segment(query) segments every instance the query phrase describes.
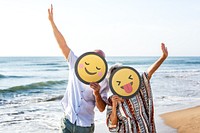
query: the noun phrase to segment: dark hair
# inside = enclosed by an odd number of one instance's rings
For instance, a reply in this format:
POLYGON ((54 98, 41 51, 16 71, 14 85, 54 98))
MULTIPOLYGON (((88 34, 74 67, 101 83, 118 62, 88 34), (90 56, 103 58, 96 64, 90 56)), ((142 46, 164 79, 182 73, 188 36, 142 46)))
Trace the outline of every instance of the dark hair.
POLYGON ((112 68, 112 70, 110 72, 111 75, 115 69, 116 71, 117 67, 116 67, 112 68))

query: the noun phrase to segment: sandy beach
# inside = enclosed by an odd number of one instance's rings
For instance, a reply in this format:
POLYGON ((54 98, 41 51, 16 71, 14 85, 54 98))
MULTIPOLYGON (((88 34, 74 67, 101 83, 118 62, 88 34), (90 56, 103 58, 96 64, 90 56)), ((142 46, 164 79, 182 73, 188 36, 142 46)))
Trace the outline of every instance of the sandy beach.
POLYGON ((200 133, 200 106, 198 106, 196 107, 190 108, 182 110, 166 113, 161 115, 161 116, 164 120, 165 123, 170 126, 177 129, 178 133, 200 133))
MULTIPOLYGON (((163 120, 160 116, 160 114, 161 113, 164 113, 157 109, 154 111, 159 112, 160 112, 160 113, 159 113, 155 113, 155 117, 156 129, 158 133, 177 133, 177 130, 165 124, 163 120)), ((106 120, 105 122, 106 116, 106 111, 102 112, 104 113, 96 112, 95 130, 94 133, 110 133, 106 125, 106 120)))

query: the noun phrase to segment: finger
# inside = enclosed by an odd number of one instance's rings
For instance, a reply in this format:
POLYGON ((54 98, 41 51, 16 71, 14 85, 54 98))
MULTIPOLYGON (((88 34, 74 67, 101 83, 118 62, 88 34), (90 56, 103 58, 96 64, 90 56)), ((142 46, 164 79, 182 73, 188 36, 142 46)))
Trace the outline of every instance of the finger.
POLYGON ((51 14, 53 14, 53 5, 51 3, 51 14))
POLYGON ((94 82, 91 82, 90 85, 94 85, 94 82))
POLYGON ((94 82, 95 85, 100 85, 98 83, 94 82))
POLYGON ((90 84, 90 87, 93 88, 95 86, 92 84, 90 84))
POLYGON ((164 50, 164 48, 162 44, 161 48, 163 52, 164 50))
POLYGON ((116 96, 114 97, 112 98, 118 101, 124 102, 124 99, 118 96, 116 96))
POLYGON ((113 95, 113 97, 120 97, 117 95, 113 95))
POLYGON ((51 3, 51 10, 53 10, 53 5, 51 3))
POLYGON ((164 43, 161 43, 161 48, 163 49, 165 47, 164 43))
POLYGON ((100 85, 97 83, 93 82, 93 85, 98 87, 100 85))
POLYGON ((161 47, 162 51, 166 51, 166 48, 164 43, 162 43, 161 47))
POLYGON ((118 99, 118 97, 114 96, 112 96, 112 99, 118 99))
POLYGON ((48 9, 48 14, 50 14, 50 9, 48 9))
POLYGON ((91 84, 90 87, 94 89, 97 88, 95 86, 91 84))
POLYGON ((122 98, 118 98, 118 101, 123 102, 123 99, 122 98))
POLYGON ((95 88, 94 85, 90 85, 90 87, 94 89, 95 88))
POLYGON ((123 102, 124 102, 124 99, 121 98, 120 101, 123 102))
POLYGON ((89 86, 94 90, 98 90, 99 89, 95 86, 93 85, 89 86))
POLYGON ((168 51, 166 46, 165 51, 165 52, 168 56, 168 51))
POLYGON ((116 96, 113 100, 117 101, 121 101, 121 99, 117 97, 116 96))
POLYGON ((99 86, 95 83, 91 84, 96 87, 99 86))
POLYGON ((113 95, 112 98, 117 98, 118 96, 117 95, 113 95))
POLYGON ((96 88, 100 88, 99 84, 94 83, 94 87, 96 88))

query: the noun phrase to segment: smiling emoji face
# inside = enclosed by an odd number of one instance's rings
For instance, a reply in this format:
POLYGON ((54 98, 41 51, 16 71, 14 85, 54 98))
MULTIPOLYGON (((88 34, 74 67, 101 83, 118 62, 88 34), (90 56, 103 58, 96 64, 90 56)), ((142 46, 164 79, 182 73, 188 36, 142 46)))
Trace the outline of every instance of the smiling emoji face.
POLYGON ((113 94, 119 95, 121 97, 126 98, 130 98, 134 96, 136 94, 140 87, 141 81, 139 73, 134 69, 130 67, 121 67, 115 70, 114 71, 110 77, 109 82, 110 87, 113 94))
POLYGON ((92 82, 100 82, 105 78, 107 71, 107 63, 104 58, 97 54, 98 53, 92 52, 87 52, 79 57, 76 62, 75 67, 75 71, 77 76, 79 80, 86 84, 90 84, 92 82))

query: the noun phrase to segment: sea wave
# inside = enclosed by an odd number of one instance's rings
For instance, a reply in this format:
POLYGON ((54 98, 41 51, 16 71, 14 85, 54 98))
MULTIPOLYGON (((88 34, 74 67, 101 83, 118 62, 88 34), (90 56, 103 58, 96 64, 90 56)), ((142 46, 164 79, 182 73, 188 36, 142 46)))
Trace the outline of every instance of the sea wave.
POLYGON ((172 101, 179 102, 183 101, 183 102, 187 101, 191 101, 200 100, 200 98, 198 97, 190 97, 184 96, 186 97, 180 96, 156 96, 155 99, 159 100, 168 101, 172 101))
POLYGON ((7 76, 0 74, 0 79, 3 78, 5 78, 7 76))
POLYGON ((7 78, 29 78, 34 76, 17 76, 11 75, 11 76, 0 74, 0 79, 7 78))
POLYGON ((200 61, 187 61, 186 64, 200 64, 200 61))
POLYGON ((26 91, 34 89, 41 89, 50 88, 52 86, 66 83, 66 80, 62 80, 58 81, 51 81, 39 82, 26 85, 16 86, 8 88, 9 89, 0 90, 0 93, 17 92, 20 91, 26 91))
POLYGON ((24 66, 56 66, 60 64, 58 63, 37 63, 33 64, 27 64, 24 66))
POLYGON ((44 70, 40 70, 43 71, 59 71, 61 69, 46 69, 44 70))
POLYGON ((63 97, 63 95, 58 95, 60 96, 56 96, 45 100, 43 100, 47 102, 52 101, 61 100, 63 97))

